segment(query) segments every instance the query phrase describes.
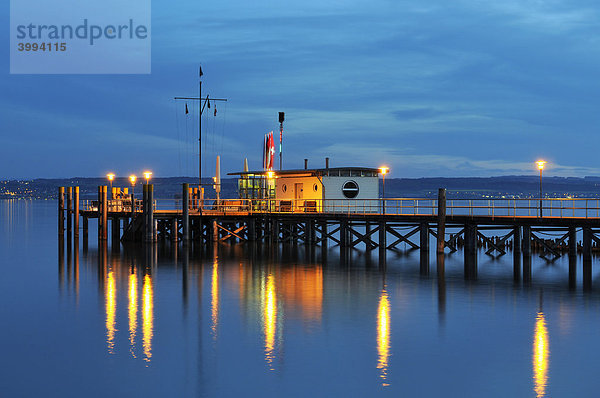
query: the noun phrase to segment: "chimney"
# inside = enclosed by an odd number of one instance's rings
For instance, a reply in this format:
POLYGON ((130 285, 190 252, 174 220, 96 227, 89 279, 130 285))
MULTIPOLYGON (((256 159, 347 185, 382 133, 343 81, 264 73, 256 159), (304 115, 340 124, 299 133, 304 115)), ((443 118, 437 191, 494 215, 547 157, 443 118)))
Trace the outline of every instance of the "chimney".
POLYGON ((325 159, 326 169, 329 169, 329 157, 326 157, 325 159))
POLYGON ((308 168, 308 159, 305 158, 304 161, 304 169, 307 170, 308 168))

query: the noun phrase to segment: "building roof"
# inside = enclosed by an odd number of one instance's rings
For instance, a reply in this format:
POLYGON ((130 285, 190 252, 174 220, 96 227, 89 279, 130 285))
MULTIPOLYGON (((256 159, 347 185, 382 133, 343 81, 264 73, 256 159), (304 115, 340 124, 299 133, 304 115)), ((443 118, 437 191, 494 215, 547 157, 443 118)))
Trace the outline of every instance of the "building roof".
MULTIPOLYGON (((381 171, 377 168, 355 167, 338 167, 334 168, 303 169, 277 170, 272 171, 274 175, 306 175, 308 174, 312 176, 321 175, 327 175, 338 174, 341 172, 361 172, 378 173, 381 171)), ((228 175, 237 175, 241 176, 248 175, 267 175, 268 171, 260 170, 258 171, 236 172, 228 173, 228 175)))

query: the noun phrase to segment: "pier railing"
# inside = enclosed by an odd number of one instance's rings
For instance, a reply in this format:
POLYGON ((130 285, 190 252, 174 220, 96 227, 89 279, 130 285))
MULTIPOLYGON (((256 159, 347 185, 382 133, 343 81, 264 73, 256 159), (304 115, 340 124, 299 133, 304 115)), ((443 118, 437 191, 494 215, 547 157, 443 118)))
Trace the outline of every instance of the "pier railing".
MULTIPOLYGON (((190 199, 189 204, 190 214, 201 211, 208 214, 301 213, 363 214, 368 215, 380 214, 395 215, 437 215, 438 203, 437 199, 415 198, 389 198, 384 199, 357 199, 353 200, 331 199, 320 200, 316 199, 190 199)), ((535 199, 447 199, 446 204, 446 216, 465 216, 516 217, 540 217, 571 218, 600 218, 600 199, 572 198, 556 198, 539 200, 535 199)), ((182 211, 183 207, 181 199, 156 199, 154 203, 154 211, 182 211)), ((132 212, 131 200, 125 199, 108 200, 108 212, 132 212)), ((97 211, 97 201, 83 201, 81 208, 86 210, 97 211)), ((141 212, 143 208, 141 199, 134 202, 135 212, 141 212)))

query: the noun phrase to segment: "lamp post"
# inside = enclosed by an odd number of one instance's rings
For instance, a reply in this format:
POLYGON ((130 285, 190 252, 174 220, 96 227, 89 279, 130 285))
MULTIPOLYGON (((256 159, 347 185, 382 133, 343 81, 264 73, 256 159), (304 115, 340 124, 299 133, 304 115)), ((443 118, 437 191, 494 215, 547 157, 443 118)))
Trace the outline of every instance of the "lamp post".
POLYGON ((110 186, 110 199, 114 199, 112 195, 112 183, 115 177, 115 174, 113 173, 109 173, 105 176, 108 178, 110 186))
POLYGON ((385 177, 388 172, 389 172, 389 168, 387 167, 380 167, 380 174, 381 172, 383 178, 382 193, 382 213, 385 214, 385 177))
POLYGON ((129 176, 129 178, 132 188, 132 196, 134 196, 134 189, 137 178, 136 176, 132 174, 132 175, 129 176))
POLYGON ((542 172, 544 168, 544 166, 547 162, 543 160, 541 160, 534 162, 536 163, 540 173, 540 189, 539 187, 540 193, 540 204, 539 202, 540 210, 540 218, 543 217, 543 201, 542 197, 543 193, 542 188, 542 172))

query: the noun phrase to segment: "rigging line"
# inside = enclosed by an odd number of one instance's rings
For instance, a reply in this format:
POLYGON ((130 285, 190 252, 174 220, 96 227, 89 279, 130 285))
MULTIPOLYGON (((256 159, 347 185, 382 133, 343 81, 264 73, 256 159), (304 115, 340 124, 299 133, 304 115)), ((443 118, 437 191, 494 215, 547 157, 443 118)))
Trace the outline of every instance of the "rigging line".
MULTIPOLYGON (((186 114, 185 121, 185 139, 184 144, 185 164, 185 172, 188 176, 189 174, 189 140, 188 121, 189 117, 186 114)), ((192 114, 194 108, 192 102, 192 114)))
POLYGON ((222 126, 221 131, 221 145, 220 152, 223 153, 224 139, 224 133, 226 117, 227 107, 227 102, 225 102, 225 108, 221 125, 222 126))
MULTIPOLYGON (((213 154, 217 153, 216 152, 216 139, 215 135, 216 131, 215 132, 216 120, 216 116, 213 116, 212 119, 212 126, 213 144, 213 154)), ((216 174, 216 171, 215 172, 216 174)))
POLYGON ((181 141, 179 127, 179 120, 178 116, 177 107, 178 106, 177 101, 174 101, 174 106, 176 122, 177 139, 178 145, 178 172, 180 176, 181 174, 181 141))

